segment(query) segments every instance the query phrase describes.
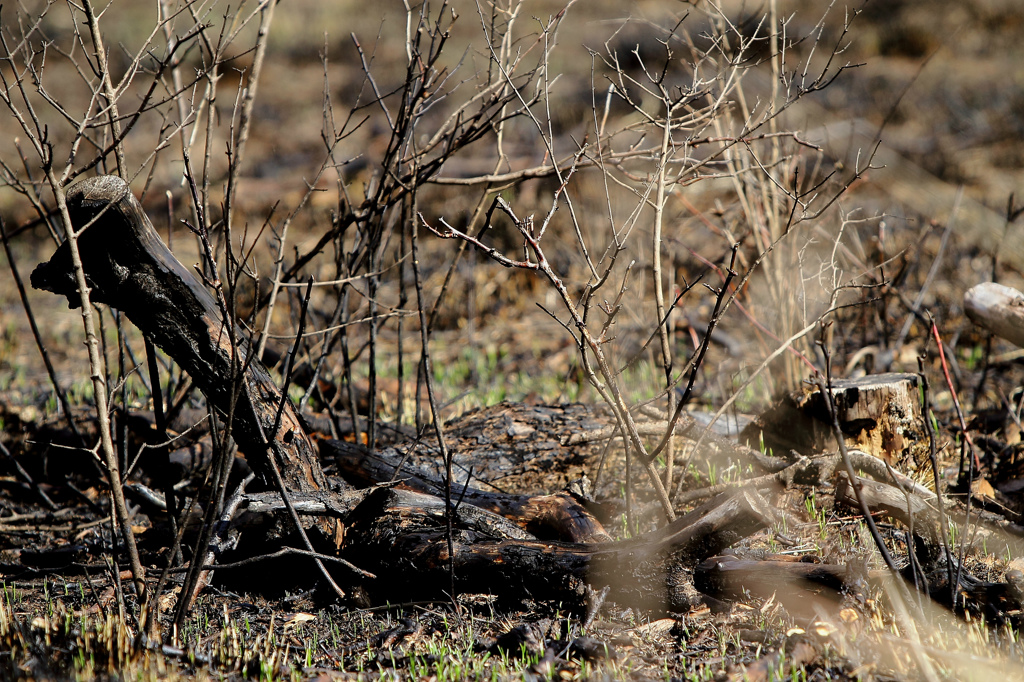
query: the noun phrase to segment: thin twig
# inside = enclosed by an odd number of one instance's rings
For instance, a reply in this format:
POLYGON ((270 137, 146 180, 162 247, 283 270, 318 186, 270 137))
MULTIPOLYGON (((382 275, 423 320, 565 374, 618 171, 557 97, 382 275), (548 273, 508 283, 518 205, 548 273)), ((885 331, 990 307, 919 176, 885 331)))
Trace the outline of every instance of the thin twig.
POLYGON ((815 377, 819 390, 825 401, 832 427, 848 478, 857 500, 864 520, 870 532, 883 561, 892 573, 898 576, 898 569, 883 540, 878 530, 866 501, 857 482, 856 476, 839 422, 838 411, 832 391, 829 355, 827 348, 823 348, 826 355, 826 375, 823 381, 820 374, 815 377))

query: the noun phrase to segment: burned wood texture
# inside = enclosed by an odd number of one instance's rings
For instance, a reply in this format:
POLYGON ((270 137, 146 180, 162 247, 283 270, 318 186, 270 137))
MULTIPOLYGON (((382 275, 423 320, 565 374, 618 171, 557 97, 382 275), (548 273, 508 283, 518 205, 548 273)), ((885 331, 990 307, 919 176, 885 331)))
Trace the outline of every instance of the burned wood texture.
MULTIPOLYGON (((68 189, 67 204, 75 230, 86 228, 78 239, 86 276, 94 301, 105 303, 121 311, 149 338, 185 369, 211 402, 221 412, 227 415, 236 396, 234 437, 242 450, 248 454, 266 484, 273 480, 266 458, 268 444, 287 487, 297 491, 314 491, 325 487, 325 479, 316 457, 316 451, 289 402, 285 399, 279 430, 272 432, 282 395, 263 365, 250 355, 250 348, 243 336, 226 322, 215 298, 196 276, 180 263, 161 240, 128 185, 115 175, 86 179, 68 189)), ((71 265, 70 250, 66 242, 31 274, 33 287, 65 296, 72 308, 81 305, 71 265)))
MULTIPOLYGON (((585 477, 576 482, 578 486, 549 495, 518 495, 488 491, 460 483, 453 488, 453 496, 463 503, 483 509, 511 520, 537 538, 583 543, 606 542, 612 540, 601 524, 586 507, 585 477)), ((362 486, 393 482, 398 486, 433 495, 442 495, 444 490, 443 481, 409 461, 409 457, 392 448, 375 451, 343 441, 321 441, 321 453, 324 460, 334 463, 339 474, 353 485, 362 486)))
MULTIPOLYGON (((927 438, 918 393, 918 376, 910 373, 890 373, 834 381, 831 389, 847 448, 855 448, 882 459, 903 471, 917 471, 927 460, 927 438)), ((834 433, 824 397, 815 386, 788 395, 753 421, 743 432, 741 439, 755 444, 763 437, 765 445, 782 452, 792 449, 807 455, 834 447, 834 433)))
MULTIPOLYGON (((353 491, 301 493, 289 495, 289 499, 298 514, 310 516, 325 516, 347 521, 351 513, 369 497, 382 489, 371 487, 353 491)), ((505 518, 470 505, 462 505, 455 510, 453 522, 457 527, 494 538, 522 540, 537 540, 532 535, 505 518)), ((438 497, 410 490, 390 489, 388 497, 388 511, 400 517, 428 519, 432 522, 444 526, 444 501, 438 497)), ((271 492, 249 494, 244 497, 243 510, 248 517, 239 521, 245 525, 266 524, 264 520, 252 517, 274 516, 283 519, 286 513, 286 507, 279 494, 271 492)))
MULTIPOLYGON (((575 608, 585 608, 587 588, 611 587, 611 599, 642 608, 656 610, 688 610, 696 598, 689 572, 699 561, 768 526, 775 518, 770 505, 753 490, 737 490, 718 497, 663 528, 635 539, 598 545, 590 544, 506 539, 502 541, 482 532, 460 529, 453 538, 456 587, 461 591, 494 594, 506 599, 551 599, 575 608)), ((399 504, 396 490, 378 489, 350 515, 349 542, 358 549, 360 565, 378 576, 378 581, 367 588, 388 599, 439 597, 448 587, 449 554, 441 518, 399 504)))
MULTIPOLYGON (((469 412, 446 424, 445 438, 451 451, 455 453, 454 479, 459 488, 467 483, 484 490, 530 495, 558 490, 589 471, 593 472, 605 449, 606 441, 579 444, 569 441, 574 435, 599 433, 614 422, 601 408, 577 403, 562 405, 534 405, 503 402, 496 405, 469 412)), ((443 480, 444 466, 435 449, 424 442, 397 444, 395 450, 435 480, 443 480)), ((618 494, 617 488, 609 496, 618 494)))
MULTIPOLYGON (((354 510, 372 491, 371 489, 339 492, 322 491, 309 493, 292 493, 288 497, 297 513, 301 515, 327 516, 337 518, 344 518, 354 510)), ((275 492, 246 493, 242 500, 241 509, 244 513, 257 515, 285 513, 287 509, 279 493, 275 492)))

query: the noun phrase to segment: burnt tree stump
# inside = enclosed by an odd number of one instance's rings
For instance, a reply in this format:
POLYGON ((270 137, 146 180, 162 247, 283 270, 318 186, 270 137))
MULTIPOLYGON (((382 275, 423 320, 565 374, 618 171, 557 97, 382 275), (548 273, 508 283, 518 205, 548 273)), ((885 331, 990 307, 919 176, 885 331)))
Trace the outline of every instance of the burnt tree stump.
MULTIPOLYGON (((884 460, 903 471, 916 471, 928 462, 925 424, 920 405, 917 375, 908 373, 884 373, 853 379, 836 379, 830 388, 847 448, 857 449, 884 460)), ((808 386, 803 390, 788 394, 758 417, 743 431, 741 438, 756 445, 762 436, 765 444, 780 453, 793 449, 805 454, 813 454, 835 448, 835 438, 824 396, 816 386, 808 386)))
MULTIPOLYGON (((77 240, 93 301, 105 303, 123 312, 144 334, 186 370, 214 407, 226 415, 237 391, 233 432, 236 441, 269 488, 274 480, 267 465, 267 452, 273 453, 285 485, 292 491, 311 492, 327 487, 315 450, 289 401, 285 399, 279 430, 271 434, 282 395, 263 364, 250 356, 251 350, 244 336, 227 324, 214 297, 192 272, 183 267, 163 242, 127 184, 117 176, 102 176, 83 180, 67 190, 67 206, 76 231, 88 226, 77 240), (240 372, 240 384, 233 379, 240 372)), ((70 308, 82 305, 72 269, 69 246, 64 242, 47 262, 38 265, 30 277, 33 287, 67 297, 70 308)))

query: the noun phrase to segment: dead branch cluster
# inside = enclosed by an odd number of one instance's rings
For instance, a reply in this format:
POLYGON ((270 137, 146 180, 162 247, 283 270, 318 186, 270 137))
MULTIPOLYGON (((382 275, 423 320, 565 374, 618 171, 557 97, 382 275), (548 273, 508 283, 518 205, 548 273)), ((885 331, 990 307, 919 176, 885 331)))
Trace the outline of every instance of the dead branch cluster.
MULTIPOLYGON (((868 220, 833 210, 839 197, 871 167, 871 149, 850 168, 787 127, 786 111, 851 68, 842 58, 852 15, 831 35, 819 24, 798 40, 773 7, 754 29, 699 5, 673 25, 641 27, 647 42, 627 47, 636 27, 627 22, 593 50, 588 102, 563 101, 552 61, 576 3, 525 29, 522 1, 480 3, 462 18, 448 2, 405 9, 400 78, 376 66, 377 54, 353 34, 350 46, 362 78, 354 101, 337 102, 326 45, 320 148, 294 204, 256 217, 240 208, 260 130, 258 108, 277 2, 244 3, 216 21, 217 3, 159 1, 154 29, 137 45, 111 45, 105 31, 112 19, 85 0, 67 10, 8 11, 0 27, 0 100, 19 137, 0 157, 4 183, 33 214, 1 228, 9 265, 60 409, 68 486, 82 469, 102 484, 106 500, 75 492, 110 522, 109 555, 129 565, 131 585, 118 585, 120 609, 140 633, 178 645, 191 608, 214 579, 282 556, 339 603, 355 606, 489 594, 504 604, 557 602, 589 627, 608 602, 651 614, 728 611, 736 600, 775 604, 820 629, 787 639, 788 665, 810 665, 831 650, 855 662, 859 629, 885 617, 908 633, 936 612, 1019 627, 1024 585, 1020 570, 981 576, 969 560, 977 551, 1020 557, 1022 520, 977 489, 984 455, 957 403, 962 444, 957 483, 947 486, 924 372, 834 377, 835 332, 877 296, 893 294, 884 269, 863 265, 843 242, 868 220), (503 404, 450 421, 433 354, 445 309, 461 292, 466 267, 488 273, 499 267, 531 277, 545 315, 570 339, 579 376, 601 405, 503 404), (15 244, 43 230, 55 249, 30 275, 31 287, 60 295, 80 311, 93 410, 84 416, 54 364, 42 314, 22 282, 15 244), (738 432, 719 429, 753 393, 772 383, 784 397, 738 432), (168 222, 183 226, 195 267, 153 225, 155 190, 165 190, 168 222), (654 398, 635 400, 628 377, 641 364, 656 370, 654 398), (732 335, 755 328, 763 351, 756 362, 739 361, 732 335), (699 395, 720 389, 717 414, 702 423, 690 414, 699 395), (871 536, 871 551, 828 538, 861 527, 871 536), (142 516, 164 528, 157 548, 138 540, 142 516), (463 23, 472 21, 477 42, 453 62, 463 23), (820 533, 818 552, 790 536, 820 533), (683 221, 700 231, 701 244, 686 244, 683 221), (835 501, 827 514, 815 504, 819 494, 835 501), (583 124, 564 120, 574 105, 583 124), (55 83, 75 77, 66 95, 55 83)), ((57 523, 69 493, 38 480, 45 472, 4 447, 5 461, 57 523)), ((918 640, 886 666, 913 660, 927 678, 937 656, 918 640)), ((747 668, 752 680, 783 664, 769 655, 747 668)), ((4 506, 4 529, 39 521, 4 506)), ((38 569, 46 554, 25 550, 21 562, 38 569)))

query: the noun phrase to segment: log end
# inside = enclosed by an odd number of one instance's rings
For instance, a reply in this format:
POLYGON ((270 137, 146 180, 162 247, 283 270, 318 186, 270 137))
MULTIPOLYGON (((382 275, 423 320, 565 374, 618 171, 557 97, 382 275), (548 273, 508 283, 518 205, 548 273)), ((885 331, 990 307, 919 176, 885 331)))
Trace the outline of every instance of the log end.
POLYGON ((49 260, 39 264, 32 272, 30 276, 30 282, 32 287, 38 290, 47 291, 59 295, 65 296, 68 300, 69 307, 73 309, 81 307, 81 300, 74 277, 69 248, 66 242, 60 246, 49 260))
MULTIPOLYGON (((899 469, 916 472, 929 465, 926 424, 920 407, 917 375, 909 373, 883 373, 852 379, 835 379, 832 385, 832 396, 846 446, 886 460, 899 469)), ((835 434, 825 395, 814 385, 785 396, 756 419, 742 434, 748 443, 756 446, 762 438, 765 445, 781 453, 791 449, 806 455, 817 454, 835 447, 835 434)))
MULTIPOLYGON (((79 234, 77 245, 92 300, 125 309, 125 299, 131 299, 140 287, 139 281, 121 291, 133 274, 152 268, 150 264, 169 260, 169 252, 156 235, 141 206, 124 180, 116 176, 99 176, 82 180, 66 190, 65 201, 71 224, 79 234)), ((69 242, 66 238, 48 261, 36 267, 30 278, 32 287, 67 297, 71 309, 81 306, 69 242)))

